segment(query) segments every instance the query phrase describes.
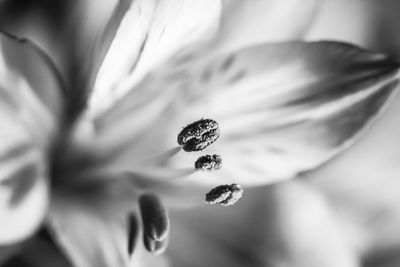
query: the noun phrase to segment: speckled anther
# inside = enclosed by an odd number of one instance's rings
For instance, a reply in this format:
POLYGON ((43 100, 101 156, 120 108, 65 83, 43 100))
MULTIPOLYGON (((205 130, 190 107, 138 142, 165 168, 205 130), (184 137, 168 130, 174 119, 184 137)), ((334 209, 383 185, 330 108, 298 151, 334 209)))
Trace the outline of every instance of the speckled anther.
POLYGON ((206 155, 202 156, 196 160, 195 164, 195 168, 196 170, 209 171, 217 170, 221 168, 222 166, 222 157, 216 154, 212 154, 214 155, 206 155))
POLYGON ((162 253, 166 248, 168 242, 168 238, 170 226, 169 216, 167 210, 162 203, 158 196, 151 194, 143 194, 139 199, 139 203, 143 225, 144 231, 143 235, 143 239, 145 247, 148 251, 153 253, 158 254, 162 253))
POLYGON ((178 135, 177 140, 178 144, 182 146, 184 151, 188 152, 195 151, 200 151, 204 149, 216 141, 219 137, 219 126, 217 122, 211 119, 201 119, 186 126, 182 130, 178 135))
POLYGON ((205 201, 210 204, 217 204, 223 206, 229 206, 234 204, 242 197, 243 191, 242 187, 240 185, 236 184, 232 184, 230 185, 222 185, 217 187, 213 189, 208 193, 206 195, 205 201))

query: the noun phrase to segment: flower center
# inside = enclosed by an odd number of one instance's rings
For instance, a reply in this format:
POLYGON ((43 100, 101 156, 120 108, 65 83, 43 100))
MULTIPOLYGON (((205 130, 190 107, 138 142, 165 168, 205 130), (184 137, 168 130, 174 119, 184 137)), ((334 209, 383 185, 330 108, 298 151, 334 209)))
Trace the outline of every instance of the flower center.
MULTIPOLYGON (((150 252, 160 255, 166 248, 168 243, 169 229, 169 218, 167 210, 160 197, 154 192, 153 183, 169 182, 171 178, 185 177, 199 171, 204 171, 208 172, 220 170, 222 166, 222 157, 217 154, 208 154, 198 157, 191 167, 180 169, 172 169, 170 160, 179 154, 190 152, 199 152, 213 144, 220 136, 219 124, 213 119, 200 119, 184 127, 177 135, 178 146, 155 155, 141 155, 132 163, 132 153, 113 154, 105 160, 92 153, 90 149, 86 151, 84 146, 77 145, 72 146, 67 142, 60 151, 66 151, 63 155, 59 155, 54 165, 54 176, 58 176, 56 184, 57 190, 87 195, 88 190, 93 191, 92 195, 96 195, 96 188, 106 191, 114 183, 119 181, 114 176, 128 178, 134 188, 128 189, 135 191, 133 198, 138 198, 138 206, 140 215, 134 212, 135 208, 129 208, 123 211, 127 216, 127 252, 131 256, 135 249, 135 243, 139 238, 139 229, 143 229, 141 236, 144 247, 150 252), (126 159, 119 155, 129 155, 126 159)), ((233 205, 242 196, 243 190, 238 184, 218 186, 205 195, 205 202, 209 204, 217 204, 223 206, 233 205)))

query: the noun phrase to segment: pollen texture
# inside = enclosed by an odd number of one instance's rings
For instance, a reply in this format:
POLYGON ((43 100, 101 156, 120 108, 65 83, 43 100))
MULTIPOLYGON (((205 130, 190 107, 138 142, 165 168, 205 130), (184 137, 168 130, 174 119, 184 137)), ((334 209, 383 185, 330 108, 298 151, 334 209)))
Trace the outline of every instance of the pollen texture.
POLYGON ((196 170, 211 171, 220 169, 222 166, 222 159, 219 155, 215 154, 211 155, 207 155, 199 157, 195 163, 195 166, 196 170))
POLYGON ((188 125, 182 129, 182 131, 178 134, 177 141, 179 145, 182 145, 184 151, 188 152, 195 151, 200 151, 204 149, 216 141, 219 137, 220 132, 219 131, 219 126, 217 122, 211 119, 202 119, 188 125))
POLYGON ((223 206, 229 206, 234 204, 242 197, 243 191, 242 187, 240 185, 236 184, 232 184, 230 185, 222 185, 217 187, 213 189, 208 193, 206 195, 205 201, 210 204, 217 204, 223 206))

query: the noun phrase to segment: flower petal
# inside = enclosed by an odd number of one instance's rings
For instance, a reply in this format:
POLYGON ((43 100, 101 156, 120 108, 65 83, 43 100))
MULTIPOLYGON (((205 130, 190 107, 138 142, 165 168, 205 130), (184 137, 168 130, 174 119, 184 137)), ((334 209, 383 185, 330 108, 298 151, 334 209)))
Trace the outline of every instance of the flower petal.
POLYGON ((128 248, 128 214, 139 215, 136 189, 130 184, 118 179, 118 182, 93 183, 70 190, 61 187, 53 200, 49 218, 49 227, 56 242, 76 267, 89 267, 96 266, 100 267, 119 266, 154 266, 149 254, 145 250, 142 241, 142 227, 140 223, 137 224, 137 230, 136 239, 129 244, 129 248, 133 246, 133 254, 129 256, 128 248))
POLYGON ((41 223, 47 209, 49 194, 49 187, 47 179, 47 154, 56 135, 59 121, 62 115, 61 88, 58 77, 48 58, 34 46, 25 40, 18 40, 13 37, 0 34, 0 120, 2 124, 0 151, 0 215, 1 219, 0 226, 0 244, 8 244, 20 241, 33 233, 41 223))
POLYGON ((400 8, 400 2, 395 0, 371 1, 343 0, 335 1, 330 0, 324 2, 316 19, 311 29, 307 34, 307 38, 311 40, 330 39, 340 40, 360 45, 376 51, 379 51, 398 58, 400 54, 400 37, 397 33, 397 29, 400 22, 397 12, 400 8))
POLYGON ((92 112, 97 113, 105 109, 119 96, 125 93, 124 87, 119 85, 124 79, 135 80, 143 76, 153 67, 166 59, 178 50, 196 42, 207 40, 214 35, 219 24, 220 6, 220 0, 199 0, 193 1, 179 0, 175 1, 161 0, 140 0, 132 3, 119 26, 114 39, 101 67, 96 81, 91 103, 92 112))
POLYGON ((399 160, 400 156, 400 151, 396 146, 400 129, 398 122, 400 111, 400 99, 398 94, 394 102, 371 130, 355 145, 344 154, 338 157, 334 161, 314 172, 308 174, 303 178, 310 181, 328 197, 329 201, 338 212, 338 216, 346 227, 347 236, 352 240, 358 250, 367 257, 390 256, 390 251, 397 252, 400 244, 400 232, 397 226, 400 224, 400 181, 398 177, 400 170, 399 160))
POLYGON ((87 98, 99 66, 109 45, 112 36, 109 32, 118 18, 116 8, 117 0, 91 1, 77 1, 61 0, 56 3, 47 1, 29 1, 19 2, 4 0, 0 5, 0 28, 8 32, 31 40, 48 53, 57 66, 66 84, 67 92, 67 98, 63 101, 67 102, 68 116, 75 117, 86 105, 87 98))
POLYGON ((251 45, 268 42, 277 42, 290 40, 294 40, 300 38, 305 34, 313 19, 319 5, 321 1, 315 0, 307 0, 303 1, 291 0, 262 0, 258 1, 248 0, 224 0, 223 5, 222 24, 216 41, 216 45, 219 50, 229 50, 241 48, 251 45))
MULTIPOLYGON (((163 151, 176 146, 176 136, 180 127, 204 117, 216 120, 220 124, 221 138, 206 151, 222 156, 224 167, 214 174, 197 172, 191 176, 193 181, 202 184, 241 183, 245 185, 265 184, 294 177, 302 172, 310 170, 322 164, 351 144, 359 134, 379 112, 397 84, 398 63, 383 55, 369 52, 348 44, 329 42, 306 43, 295 42, 270 45, 253 46, 221 57, 207 58, 207 54, 196 55, 197 60, 182 60, 178 58, 153 72, 123 99, 96 121, 101 146, 109 151, 116 152, 110 147, 119 147, 120 155, 112 154, 118 164, 132 167, 132 159, 138 160, 138 166, 142 166, 146 153, 152 153, 156 150, 163 151)), ((191 168, 200 154, 179 153, 170 160, 169 168, 191 168)))
MULTIPOLYGON (((0 34, 0 47, 1 51, 0 66, 3 90, 7 90, 9 94, 16 94, 13 87, 21 87, 26 86, 33 92, 38 100, 37 106, 42 105, 43 114, 45 110, 57 118, 62 118, 63 107, 62 98, 65 92, 62 83, 61 79, 53 63, 50 58, 32 43, 24 39, 19 39, 10 35, 0 34)), ((15 101, 21 102, 27 99, 15 99, 15 101)), ((23 95, 18 95, 13 98, 23 98, 23 95)), ((33 108, 39 109, 40 107, 29 106, 33 108)), ((20 91, 29 90, 20 88, 20 91)))

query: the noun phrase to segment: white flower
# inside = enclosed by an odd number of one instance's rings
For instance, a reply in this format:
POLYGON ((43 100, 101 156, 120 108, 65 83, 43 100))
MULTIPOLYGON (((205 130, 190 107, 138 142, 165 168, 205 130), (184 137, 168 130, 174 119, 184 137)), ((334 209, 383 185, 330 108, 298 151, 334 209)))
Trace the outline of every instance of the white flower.
POLYGON ((261 2, 252 8, 249 1, 224 3, 227 9, 221 12, 221 2, 216 0, 170 1, 119 1, 99 37, 89 57, 83 56, 77 69, 86 75, 76 75, 78 82, 68 80, 63 84, 50 60, 32 44, 1 34, 0 81, 2 100, 0 117, 3 123, 0 176, 0 240, 3 245, 26 239, 44 222, 76 267, 127 265, 140 260, 143 253, 143 240, 148 251, 163 251, 168 241, 169 223, 165 207, 186 206, 203 202, 204 194, 216 185, 237 183, 245 187, 269 184, 292 178, 321 165, 349 146, 381 110, 398 82, 398 64, 384 55, 373 53, 348 44, 332 42, 291 42, 270 44, 258 36, 240 38, 242 34, 255 26, 247 19, 269 2, 261 2), (182 127, 201 118, 208 118, 219 122, 220 138, 200 153, 185 152, 175 141, 182 127), (211 173, 196 170, 194 162, 206 153, 221 155, 224 167, 211 173), (93 88, 90 98, 86 98, 92 83, 93 88), (86 109, 81 99, 89 103, 86 109), (131 233, 128 243, 128 227, 131 233))

